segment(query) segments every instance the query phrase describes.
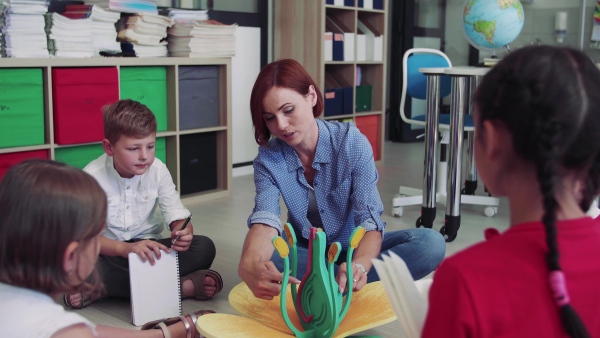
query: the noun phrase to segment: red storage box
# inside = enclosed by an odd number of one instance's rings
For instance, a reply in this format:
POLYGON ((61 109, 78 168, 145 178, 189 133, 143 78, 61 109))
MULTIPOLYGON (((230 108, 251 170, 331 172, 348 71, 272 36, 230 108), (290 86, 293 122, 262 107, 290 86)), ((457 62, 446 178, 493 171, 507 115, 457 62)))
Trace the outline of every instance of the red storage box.
POLYGON ((48 150, 39 150, 35 151, 20 152, 12 153, 0 154, 0 181, 9 169, 13 166, 20 163, 25 160, 31 158, 48 159, 48 150))
POLYGON ((379 133, 380 129, 380 116, 360 116, 355 118, 355 123, 358 129, 366 136, 370 143, 372 147, 375 161, 380 160, 381 157, 379 143, 380 137, 379 133))
POLYGON ((55 143, 63 145, 93 142, 101 141, 104 137, 102 113, 101 108, 106 105, 113 103, 119 99, 119 89, 117 67, 104 67, 100 68, 52 68, 52 89, 55 138, 55 143))

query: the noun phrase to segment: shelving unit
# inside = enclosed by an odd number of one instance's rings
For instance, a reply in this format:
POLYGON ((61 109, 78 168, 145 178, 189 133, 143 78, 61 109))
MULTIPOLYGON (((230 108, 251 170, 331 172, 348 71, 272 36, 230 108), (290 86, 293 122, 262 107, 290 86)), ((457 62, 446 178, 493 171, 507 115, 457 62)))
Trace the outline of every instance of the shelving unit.
POLYGON ((382 160, 385 130, 387 33, 388 0, 383 0, 383 9, 368 9, 359 7, 359 0, 343 0, 348 6, 339 6, 327 4, 325 0, 290 1, 285 0, 273 0, 274 24, 278 29, 274 31, 274 59, 293 58, 300 62, 317 83, 324 95, 331 86, 331 76, 343 86, 350 86, 352 94, 352 112, 328 117, 327 110, 322 118, 326 120, 334 120, 353 121, 367 137, 373 146, 375 160, 382 160), (382 36, 381 60, 371 60, 357 61, 358 53, 367 51, 361 49, 356 40, 354 42, 354 60, 334 61, 325 61, 325 32, 331 30, 326 23, 326 17, 332 18, 356 37, 361 31, 359 27, 361 23, 368 26, 382 36), (362 78, 362 84, 371 86, 371 100, 369 110, 356 105, 357 94, 361 95, 361 91, 368 88, 355 87, 359 67, 362 78))
MULTIPOLYGON (((2 114, 2 110, 8 111, 12 114, 19 114, 18 108, 11 111, 12 98, 0 94, 0 131, 10 131, 10 123, 14 123, 18 133, 23 135, 23 123, 37 118, 41 122, 43 115, 43 135, 25 145, 14 145, 8 137, 0 138, 0 170, 2 170, 2 156, 10 154, 23 157, 45 157, 51 159, 62 159, 70 164, 82 167, 91 155, 95 158, 103 153, 100 143, 101 139, 88 142, 79 142, 72 144, 58 144, 56 136, 56 121, 58 113, 54 111, 55 101, 53 93, 57 79, 53 79, 53 70, 78 68, 83 76, 74 79, 86 82, 85 73, 93 69, 116 69, 119 97, 123 99, 121 78, 123 73, 138 67, 145 67, 162 71, 166 82, 161 87, 166 93, 158 91, 155 95, 164 95, 166 99, 165 112, 161 113, 153 110, 159 122, 157 137, 157 157, 165 162, 182 197, 183 202, 195 202, 213 199, 231 195, 232 164, 231 159, 231 58, 177 58, 101 58, 79 59, 0 59, 0 86, 9 86, 15 79, 7 79, 5 69, 39 69, 41 77, 41 93, 33 94, 34 98, 43 95, 43 108, 40 103, 40 112, 34 109, 33 117, 18 117, 20 121, 16 123, 15 115, 2 114), (215 70, 217 89, 212 88, 218 97, 210 105, 215 108, 218 122, 213 125, 190 129, 182 129, 180 125, 180 113, 187 101, 181 102, 183 93, 179 87, 181 70, 197 67, 202 71, 206 69, 215 70), (78 160, 78 152, 86 154, 85 161, 78 160), (186 189, 190 182, 198 189, 186 189), (195 139, 201 144, 194 144, 195 139)), ((204 113, 204 108, 197 101, 191 113, 200 115, 204 113)), ((192 100, 205 94, 202 88, 195 88, 196 92, 185 93, 192 96, 192 100)), ((127 97, 146 103, 147 97, 141 95, 137 97, 127 97)), ((92 112, 80 112, 84 114, 92 112)))

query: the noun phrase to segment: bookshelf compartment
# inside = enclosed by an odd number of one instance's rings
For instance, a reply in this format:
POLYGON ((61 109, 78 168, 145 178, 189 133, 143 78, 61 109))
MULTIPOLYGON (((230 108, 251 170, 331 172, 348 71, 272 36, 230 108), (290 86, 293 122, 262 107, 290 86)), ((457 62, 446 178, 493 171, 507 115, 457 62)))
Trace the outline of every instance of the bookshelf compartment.
POLYGON ((354 110, 353 65, 332 65, 330 64, 325 66, 325 88, 323 93, 325 102, 324 117, 329 117, 341 115, 352 115, 354 110))
POLYGON ((116 67, 91 67, 89 68, 52 68, 52 90, 54 121, 54 135, 56 143, 62 145, 96 142, 101 141, 104 137, 101 107, 113 103, 119 99, 118 75, 116 67))
POLYGON ((37 150, 35 151, 19 152, 0 154, 0 181, 9 169, 11 167, 22 162, 27 159, 37 158, 40 159, 47 159, 49 158, 47 150, 37 150))
POLYGON ((167 93, 167 72, 166 67, 120 67, 120 99, 130 99, 138 101, 146 105, 154 114, 157 120, 157 131, 165 131, 169 129, 167 114, 168 110, 167 93))
POLYGON ((218 164, 217 143, 217 132, 202 133, 180 135, 180 169, 181 187, 180 191, 181 195, 192 194, 217 189, 218 185, 217 180, 217 168, 218 164))
POLYGON ((219 71, 217 66, 186 66, 184 67, 179 67, 179 129, 184 130, 214 127, 220 125, 219 116, 219 71))
MULTIPOLYGON (((369 98, 370 103, 362 106, 360 110, 357 107, 357 112, 366 112, 364 111, 380 112, 384 111, 383 107, 384 101, 377 99, 370 99, 373 98, 380 98, 385 96, 383 79, 385 79, 383 68, 384 66, 380 64, 361 64, 357 66, 357 73, 360 73, 361 85, 365 88, 359 89, 357 85, 357 91, 364 91, 365 98, 369 98), (370 91, 370 95, 368 95, 367 91, 370 91)), ((357 100, 359 96, 357 92, 357 100)))
POLYGON ((31 68, 29 69, 0 69, 0 148, 39 145, 44 144, 45 138, 44 105, 43 77, 41 68, 31 68))

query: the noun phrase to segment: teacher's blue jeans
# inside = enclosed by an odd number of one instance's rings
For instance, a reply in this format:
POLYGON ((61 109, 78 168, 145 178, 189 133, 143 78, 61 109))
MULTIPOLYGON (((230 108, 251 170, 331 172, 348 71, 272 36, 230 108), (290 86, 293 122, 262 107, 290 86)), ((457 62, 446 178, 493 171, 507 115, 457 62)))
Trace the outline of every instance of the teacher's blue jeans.
MULTIPOLYGON (((391 250, 405 261, 414 280, 420 279, 427 275, 437 268, 445 256, 446 250, 446 244, 443 236, 438 232, 432 229, 424 228, 413 229, 385 232, 379 257, 381 259, 381 253, 386 253, 391 250)), ((297 278, 301 280, 307 270, 308 252, 308 248, 297 245, 297 251, 298 255, 297 278)), ((283 260, 275 250, 271 259, 279 270, 283 272, 283 260)), ((342 250, 336 263, 334 271, 337 276, 338 265, 346 261, 346 250, 342 250)), ((374 267, 368 273, 368 283, 380 280, 374 267)))

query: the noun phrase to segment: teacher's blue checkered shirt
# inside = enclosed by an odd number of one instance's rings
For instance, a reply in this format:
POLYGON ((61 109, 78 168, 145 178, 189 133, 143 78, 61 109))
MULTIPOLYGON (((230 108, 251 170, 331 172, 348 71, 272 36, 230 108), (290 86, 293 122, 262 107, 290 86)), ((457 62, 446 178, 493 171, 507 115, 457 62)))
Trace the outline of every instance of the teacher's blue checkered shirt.
MULTIPOLYGON (((379 177, 374 162, 372 148, 365 136, 351 123, 328 122, 317 118, 319 133, 315 157, 312 167, 317 171, 313 183, 319 212, 327 238, 327 243, 338 241, 346 248, 351 234, 356 226, 364 226, 367 231, 376 230, 383 231, 386 225, 381 219, 383 206, 376 184, 379 177)), ((259 223, 274 227, 282 234, 279 200, 281 194, 288 209, 288 221, 304 238, 308 238, 311 225, 307 217, 310 187, 306 181, 301 163, 294 149, 279 139, 272 139, 268 145, 259 147, 259 152, 254 161, 254 179, 256 188, 255 207, 248 220, 248 226, 259 223)))

